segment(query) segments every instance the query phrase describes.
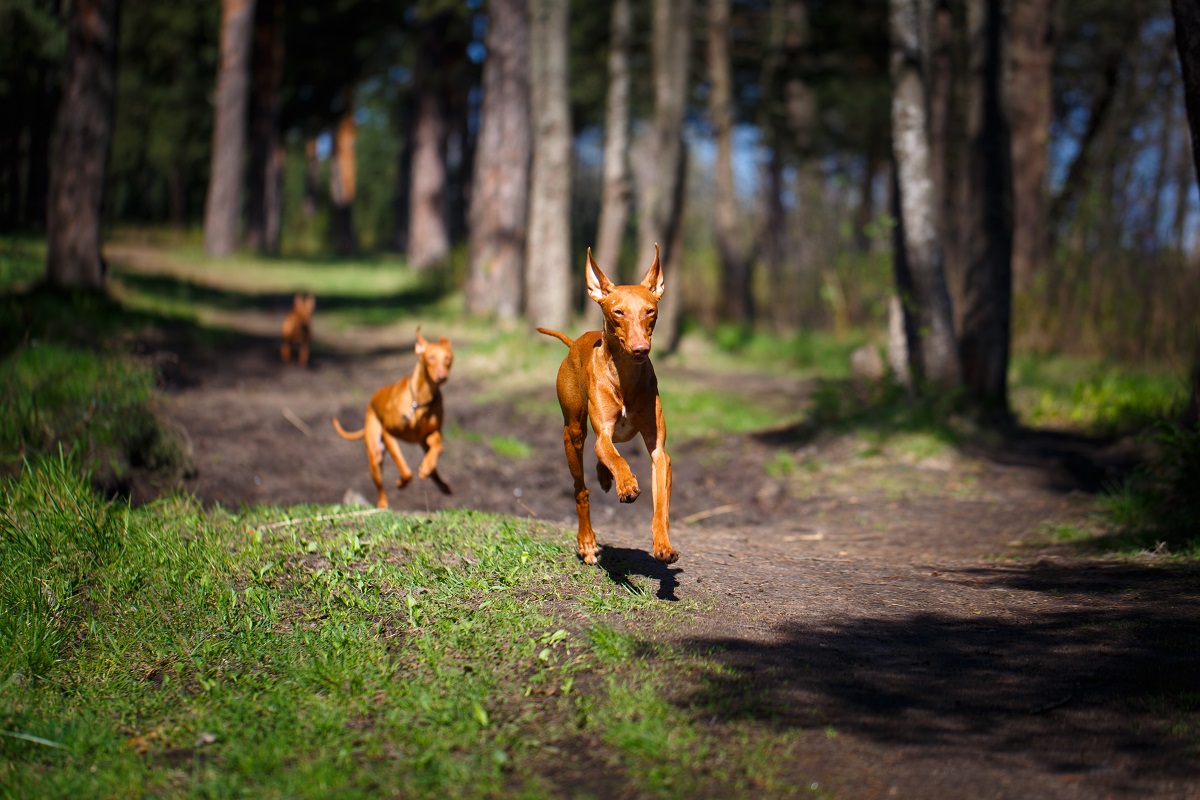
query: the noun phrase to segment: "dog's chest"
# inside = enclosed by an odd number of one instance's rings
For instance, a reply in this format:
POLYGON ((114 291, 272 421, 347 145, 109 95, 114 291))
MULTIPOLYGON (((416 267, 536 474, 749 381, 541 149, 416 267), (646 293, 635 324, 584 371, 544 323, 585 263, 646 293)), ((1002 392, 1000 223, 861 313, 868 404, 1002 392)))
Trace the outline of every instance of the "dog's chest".
POLYGON ((622 407, 614 425, 613 436, 614 441, 623 442, 630 440, 637 433, 637 429, 634 423, 628 415, 626 408, 622 407))

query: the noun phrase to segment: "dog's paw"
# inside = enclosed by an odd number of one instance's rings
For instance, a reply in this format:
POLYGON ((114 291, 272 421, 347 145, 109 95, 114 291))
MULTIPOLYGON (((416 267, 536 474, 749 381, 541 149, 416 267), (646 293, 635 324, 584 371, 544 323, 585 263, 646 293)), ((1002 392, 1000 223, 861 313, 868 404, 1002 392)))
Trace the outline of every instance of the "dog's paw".
POLYGON ((633 503, 640 495, 640 488, 636 480, 631 478, 627 483, 623 481, 618 483, 617 491, 619 501, 623 503, 633 503))
POLYGON ((578 552, 579 558, 585 563, 589 565, 597 565, 597 560, 598 548, 594 548, 589 550, 582 550, 578 552))
POLYGON ((613 473, 602 463, 597 461, 596 470, 597 477, 602 491, 607 492, 612 488, 613 482, 613 473))
POLYGON ((407 476, 403 476, 397 480, 395 485, 399 489, 403 489, 412 481, 413 477, 411 474, 407 476))
POLYGON ((679 557, 679 552, 672 548, 668 547, 660 550, 656 548, 653 552, 654 558, 664 564, 671 564, 676 562, 679 557))

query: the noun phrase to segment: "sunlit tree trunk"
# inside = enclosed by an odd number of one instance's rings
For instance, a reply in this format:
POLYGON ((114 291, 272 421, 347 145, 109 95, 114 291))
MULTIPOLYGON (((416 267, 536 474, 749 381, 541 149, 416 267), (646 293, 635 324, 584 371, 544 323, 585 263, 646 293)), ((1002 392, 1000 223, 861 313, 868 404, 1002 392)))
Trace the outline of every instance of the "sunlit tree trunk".
POLYGON ((969 254, 964 283, 964 308, 960 341, 963 379, 968 401, 984 421, 1001 425, 1009 421, 1007 378, 1010 344, 1013 246, 1011 144, 1004 96, 1005 23, 1002 0, 968 0, 967 7, 971 60, 968 122, 970 206, 969 254))
POLYGON ((1054 0, 1012 0, 1009 27, 1009 91, 1007 97, 1011 119, 1013 178, 1013 277, 1016 291, 1028 290, 1034 276, 1042 266, 1048 241, 1046 231, 1047 195, 1046 182, 1051 123, 1053 111, 1052 80, 1056 43, 1056 19, 1058 3, 1054 0))
POLYGON ((104 186, 113 128, 119 0, 74 0, 67 20, 68 38, 64 81, 56 133, 52 150, 52 168, 47 213, 47 284, 62 289, 103 290, 106 275, 101 254, 101 215, 104 186))
POLYGON ((891 0, 889 17, 892 42, 891 67, 893 79, 892 122, 899 218, 896 230, 897 246, 895 256, 897 284, 904 307, 909 359, 917 386, 941 390, 956 390, 962 383, 958 351, 936 217, 936 193, 932 176, 927 112, 928 100, 924 75, 924 39, 929 33, 928 6, 918 0, 891 0))
POLYGON ((578 262, 571 258, 570 243, 571 157, 571 127, 568 90, 568 4, 555 0, 529 0, 531 35, 530 59, 531 121, 533 136, 533 158, 530 182, 529 232, 526 254, 525 281, 526 317, 535 324, 556 328, 566 327, 574 308, 571 291, 573 268, 578 262))
POLYGON ((344 93, 343 106, 334 130, 330 175, 331 220, 334 252, 340 256, 351 256, 358 252, 358 243, 353 224, 353 211, 357 188, 357 127, 355 116, 354 91, 348 88, 344 93))
POLYGON ((655 104, 649 142, 651 171, 644 176, 642 196, 645 204, 639 216, 639 241, 635 264, 648 265, 653 257, 655 243, 659 244, 667 289, 659 308, 656 348, 669 353, 678 343, 682 311, 682 282, 687 278, 679 272, 683 253, 675 245, 682 242, 681 234, 687 154, 682 134, 688 87, 688 70, 692 39, 692 0, 654 0, 651 38, 655 104))
POLYGON ((755 317, 752 293, 752 257, 740 240, 737 197, 733 173, 733 80, 729 45, 731 0, 708 0, 708 43, 709 111, 717 149, 714 167, 714 233, 722 271, 723 312, 727 319, 737 322, 750 322, 755 317))
POLYGON ((468 311, 474 314, 493 314, 502 319, 515 319, 521 312, 528 207, 531 142, 529 95, 529 24, 527 0, 491 0, 486 42, 488 54, 483 68, 482 103, 469 212, 469 258, 465 300, 468 311))
POLYGON ((205 211, 205 250, 210 255, 219 256, 231 254, 237 247, 240 230, 244 152, 246 143, 246 114, 249 95, 249 70, 255 6, 255 0, 222 0, 222 18, 220 38, 220 52, 215 99, 215 114, 210 178, 205 211))
POLYGON ((447 20, 439 14, 421 26, 418 60, 414 75, 412 107, 412 152, 407 256, 410 266, 420 271, 442 263, 448 257, 450 246, 447 210, 447 175, 446 152, 447 122, 444 96, 445 86, 439 74, 440 63, 445 51, 447 20))
POLYGON ((283 0, 259 0, 257 7, 254 35, 254 49, 252 71, 252 93, 250 103, 250 152, 247 207, 247 243, 253 249, 266 253, 278 253, 281 214, 283 150, 278 128, 280 97, 284 63, 283 0))

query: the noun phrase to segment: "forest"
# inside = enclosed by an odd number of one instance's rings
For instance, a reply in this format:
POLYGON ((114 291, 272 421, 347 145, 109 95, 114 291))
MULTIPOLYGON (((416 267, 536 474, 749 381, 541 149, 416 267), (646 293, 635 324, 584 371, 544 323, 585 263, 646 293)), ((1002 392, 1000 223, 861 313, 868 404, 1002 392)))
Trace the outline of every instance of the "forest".
MULTIPOLYGON (((0 796, 573 797, 1187 797, 1200 789, 1200 240, 1200 6, 1186 0, 323 0, 0 0, 0 796), (617 341, 592 258, 615 283, 650 296, 654 430, 610 448, 630 476, 611 469, 597 416, 572 445, 568 351, 536 328, 617 341), (376 393, 418 378, 432 351, 443 360, 428 400, 407 388, 405 420, 438 411, 437 446, 410 469, 369 435, 376 393), (597 538, 583 547, 589 501, 597 538)), ((628 430, 636 406, 614 404, 628 430)))

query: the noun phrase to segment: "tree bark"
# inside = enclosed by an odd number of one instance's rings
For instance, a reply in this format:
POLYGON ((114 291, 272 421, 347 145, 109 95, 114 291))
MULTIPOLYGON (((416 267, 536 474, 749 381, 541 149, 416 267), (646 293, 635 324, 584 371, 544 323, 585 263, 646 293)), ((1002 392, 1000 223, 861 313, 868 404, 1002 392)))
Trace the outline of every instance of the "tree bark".
POLYGON ((531 30, 530 73, 533 156, 530 184, 529 230, 525 274, 526 317, 534 324, 557 328, 566 326, 573 312, 570 237, 571 171, 571 127, 568 90, 568 22, 569 4, 556 0, 529 0, 531 30))
POLYGON ((447 121, 443 96, 444 88, 437 72, 445 50, 447 19, 438 15, 422 26, 420 49, 414 83, 412 137, 413 141, 407 257, 411 267, 418 270, 428 269, 443 262, 448 257, 450 248, 447 213, 447 176, 446 153, 447 121))
POLYGON ((1029 289, 1037 272, 1042 268, 1049 240, 1046 233, 1048 148, 1053 111, 1052 79, 1056 45, 1056 23, 1058 1, 1054 0, 1012 0, 1009 27, 1009 90, 1007 100, 1010 111, 1013 173, 1013 282, 1017 292, 1029 289))
POLYGON ((53 150, 47 214, 47 284, 62 289, 104 290, 105 270, 101 252, 101 215, 105 179, 113 130, 119 0, 75 0, 70 9, 65 75, 53 150))
POLYGON ((984 421, 1002 426, 1010 421, 1007 391, 1011 319, 1013 232, 1012 203, 1012 148, 1003 93, 1005 47, 1003 0, 968 0, 967 9, 971 59, 968 125, 971 227, 966 239, 970 250, 964 284, 964 310, 961 335, 962 370, 968 402, 984 421))
POLYGON ((281 212, 282 148, 278 124, 284 64, 283 0, 261 0, 257 6, 253 41, 252 88, 250 103, 250 151, 247 208, 247 244, 262 253, 278 254, 281 212))
POLYGON ((302 207, 302 213, 305 220, 310 220, 318 211, 320 204, 319 182, 320 166, 318 155, 317 134, 308 134, 305 139, 305 170, 304 197, 302 207))
POLYGON ((347 89, 344 93, 343 107, 334 130, 330 175, 331 218, 334 254, 344 257, 355 255, 358 251, 358 243, 353 224, 353 210, 357 187, 357 163, 356 156, 357 130, 353 89, 347 89))
POLYGON ((728 320, 741 323, 751 322, 754 318, 754 305, 752 293, 752 259, 746 248, 739 240, 737 196, 733 173, 733 81, 729 45, 731 0, 708 0, 708 41, 709 111, 717 149, 714 167, 714 232, 722 273, 723 313, 728 320))
POLYGON ((609 275, 616 275, 627 223, 631 189, 628 153, 630 146, 630 91, 631 87, 630 66, 632 34, 632 19, 631 0, 614 0, 612 10, 605 125, 604 161, 600 211, 595 256, 613 270, 609 275))
POLYGON ((896 277, 905 312, 912 372, 918 388, 953 392, 963 384, 936 215, 936 193, 932 176, 927 112, 928 98, 923 75, 923 37, 929 29, 928 8, 918 0, 890 0, 889 20, 892 39, 891 67, 893 79, 892 122, 899 216, 897 228, 896 277))
POLYGON ((682 282, 685 276, 679 273, 683 254, 675 245, 682 242, 681 232, 687 155, 682 135, 688 88, 688 74, 692 37, 691 20, 692 0, 653 0, 652 53, 655 94, 655 103, 649 143, 651 171, 645 175, 642 194, 644 205, 641 213, 636 264, 649 263, 656 243, 660 245, 660 256, 667 288, 659 308, 657 329, 662 352, 673 351, 678 343, 682 313, 682 282))
POLYGON ((492 0, 486 37, 487 57, 483 66, 481 115, 469 212, 469 253, 465 303, 470 314, 494 315, 509 321, 521 313, 528 208, 531 144, 529 84, 529 22, 527 0, 492 0))
MULTIPOLYGON (((1200 183, 1200 7, 1190 0, 1170 0, 1175 26, 1175 40, 1182 73, 1186 111, 1191 138, 1192 161, 1198 183, 1200 183)), ((1195 429, 1200 427, 1200 330, 1193 330, 1193 339, 1196 343, 1190 373, 1190 396, 1185 423, 1195 429)))
POLYGON ((246 114, 249 95, 249 68, 255 6, 255 0, 222 0, 222 20, 220 38, 220 52, 215 100, 215 115, 210 179, 205 211, 205 250, 209 255, 222 256, 230 254, 237 248, 242 207, 243 160, 246 141, 246 114))

